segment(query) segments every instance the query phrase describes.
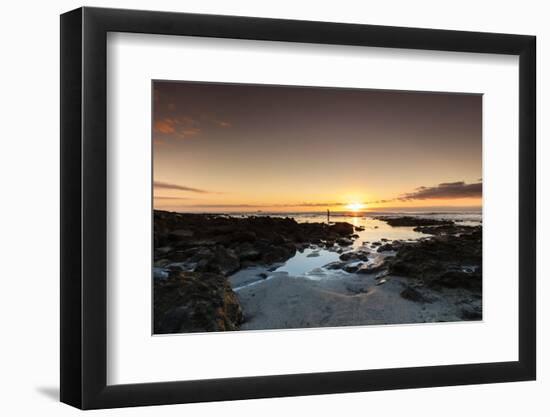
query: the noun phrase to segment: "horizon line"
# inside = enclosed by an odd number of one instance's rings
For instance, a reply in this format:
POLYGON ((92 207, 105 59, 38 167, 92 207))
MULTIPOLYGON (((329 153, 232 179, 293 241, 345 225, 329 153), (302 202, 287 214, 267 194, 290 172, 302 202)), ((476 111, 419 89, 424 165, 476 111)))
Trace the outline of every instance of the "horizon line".
POLYGON ((355 211, 353 210, 334 210, 327 209, 307 210, 237 210, 233 209, 227 210, 219 210, 215 211, 201 210, 191 210, 171 209, 170 207, 162 208, 154 207, 154 210, 163 211, 169 211, 185 213, 248 213, 252 214, 257 213, 324 213, 328 210, 332 213, 348 213, 357 214, 374 212, 395 211, 478 211, 482 211, 483 206, 413 206, 409 207, 384 207, 364 209, 355 211))

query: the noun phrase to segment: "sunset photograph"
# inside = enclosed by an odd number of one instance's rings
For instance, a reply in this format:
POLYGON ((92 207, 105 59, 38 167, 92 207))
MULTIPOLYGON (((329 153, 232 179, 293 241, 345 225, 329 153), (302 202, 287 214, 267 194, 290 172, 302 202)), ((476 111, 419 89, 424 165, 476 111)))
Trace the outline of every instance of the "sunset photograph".
POLYGON ((156 80, 152 82, 153 228, 153 334, 284 329, 471 321, 482 320, 482 95, 475 94, 156 80))

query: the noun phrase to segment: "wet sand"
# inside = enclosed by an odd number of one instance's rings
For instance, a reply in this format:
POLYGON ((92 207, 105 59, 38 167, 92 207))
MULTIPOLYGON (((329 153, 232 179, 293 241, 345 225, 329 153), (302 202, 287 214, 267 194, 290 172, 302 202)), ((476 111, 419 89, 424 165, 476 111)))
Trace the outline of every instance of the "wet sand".
POLYGON ((244 321, 241 325, 241 330, 328 327, 358 325, 397 324, 454 321, 463 321, 462 312, 463 305, 481 304, 481 299, 475 299, 469 292, 462 289, 446 289, 442 292, 423 288, 422 293, 428 302, 413 301, 403 298, 400 294, 410 283, 410 279, 394 276, 376 279, 376 274, 350 274, 340 271, 326 273, 319 269, 317 277, 293 276, 283 272, 270 272, 261 268, 251 268, 241 271, 229 279, 244 312, 244 321), (259 278, 258 274, 267 274, 267 278, 259 278))

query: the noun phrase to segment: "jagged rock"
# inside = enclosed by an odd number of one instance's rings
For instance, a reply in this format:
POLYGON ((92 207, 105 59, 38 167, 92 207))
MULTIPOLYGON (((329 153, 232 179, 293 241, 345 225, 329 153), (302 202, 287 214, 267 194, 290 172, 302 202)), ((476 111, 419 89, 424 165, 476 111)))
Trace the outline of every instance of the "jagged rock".
POLYGON ((194 233, 192 230, 183 229, 180 229, 172 231, 168 234, 172 237, 181 238, 193 237, 194 233))
POLYGON ((260 251, 254 247, 251 243, 245 242, 235 247, 234 250, 240 261, 256 261, 260 259, 262 255, 260 251))
POLYGON ((429 285, 433 287, 462 288, 474 290, 481 291, 482 287, 481 274, 477 273, 466 273, 468 272, 450 270, 444 272, 438 277, 430 281, 429 285))
POLYGON ((189 332, 200 332, 238 330, 239 326, 243 320, 243 314, 237 298, 224 275, 210 273, 181 272, 172 274, 165 280, 155 281, 154 290, 154 334, 189 332))
POLYGON ((358 271, 359 267, 360 269, 362 265, 362 263, 357 263, 359 264, 348 265, 344 266, 343 270, 346 272, 350 273, 354 273, 358 271))
POLYGON ((350 235, 354 233, 354 228, 351 224, 343 222, 339 222, 335 223, 330 226, 330 230, 335 233, 342 236, 347 235, 345 236, 350 235))
POLYGON ((238 231, 234 231, 231 237, 231 241, 236 242, 253 242, 257 239, 257 235, 253 231, 241 230, 236 230, 238 231))
POLYGON ((340 238, 336 240, 336 244, 337 243, 342 246, 349 246, 353 244, 353 242, 351 239, 347 238, 340 238))
POLYGON ((474 321, 475 320, 482 320, 482 310, 481 306, 465 306, 461 311, 461 318, 464 320, 474 321))
POLYGON ((171 263, 172 261, 168 259, 159 259, 155 261, 153 265, 154 267, 158 267, 161 268, 171 263))
POLYGON ((345 262, 333 262, 324 266, 324 268, 331 270, 343 269, 346 264, 345 262))
POLYGON ((283 262, 291 257, 295 254, 296 250, 295 248, 283 246, 278 246, 272 245, 267 251, 263 253, 262 258, 263 263, 268 264, 279 262, 283 262))
POLYGON ((383 269, 376 273, 374 277, 377 280, 383 278, 389 275, 389 273, 387 269, 383 269))
POLYGON ((219 273, 227 276, 237 271, 240 267, 239 259, 232 250, 217 246, 211 253, 211 254, 201 259, 197 263, 195 271, 200 272, 208 272, 219 273))
POLYGON ((363 264, 356 272, 359 274, 368 274, 380 271, 381 270, 386 267, 384 258, 379 257, 379 258, 374 259, 373 262, 367 264, 363 264))
POLYGON ((423 303, 428 303, 432 302, 431 299, 430 299, 426 297, 419 291, 417 289, 410 286, 408 286, 400 293, 401 297, 402 297, 411 301, 423 303))
POLYGON ((378 247, 377 252, 381 252, 390 251, 394 250, 394 248, 392 244, 391 243, 387 243, 378 247))
POLYGON ((458 236, 453 235, 437 236, 412 243, 403 244, 398 250, 396 256, 388 260, 390 274, 412 278, 419 278, 432 288, 464 288, 477 292, 481 292, 482 233, 480 228, 471 228, 471 233, 458 236))
POLYGON ((457 225, 451 224, 453 225, 424 226, 420 226, 413 229, 414 231, 426 234, 437 235, 454 235, 466 233, 470 233, 477 228, 481 228, 481 226, 469 226, 457 225))
POLYGON ((340 255, 339 259, 343 261, 357 260, 364 261, 368 261, 369 257, 368 256, 368 252, 361 250, 356 250, 358 251, 354 251, 346 252, 341 255, 340 255))
POLYGON ((426 218, 415 217, 407 216, 401 217, 377 217, 378 220, 384 221, 393 227, 405 227, 424 226, 447 225, 452 225, 455 223, 450 220, 441 220, 426 218))

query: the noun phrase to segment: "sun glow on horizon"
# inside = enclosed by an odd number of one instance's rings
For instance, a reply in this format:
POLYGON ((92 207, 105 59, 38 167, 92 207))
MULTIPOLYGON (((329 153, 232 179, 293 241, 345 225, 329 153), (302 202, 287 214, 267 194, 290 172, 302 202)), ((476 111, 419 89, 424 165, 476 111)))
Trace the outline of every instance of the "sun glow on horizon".
POLYGON ((354 202, 350 203, 345 206, 346 208, 347 209, 354 212, 357 212, 367 207, 366 206, 366 205, 362 203, 357 202, 354 202))

